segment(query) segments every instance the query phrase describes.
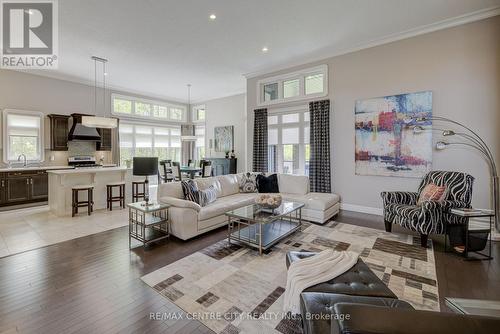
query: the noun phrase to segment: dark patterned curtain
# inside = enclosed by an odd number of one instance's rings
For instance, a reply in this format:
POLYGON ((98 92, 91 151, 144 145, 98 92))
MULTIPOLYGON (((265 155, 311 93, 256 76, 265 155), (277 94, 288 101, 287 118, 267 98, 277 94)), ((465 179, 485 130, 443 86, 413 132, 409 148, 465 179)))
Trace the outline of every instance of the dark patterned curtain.
POLYGON ((309 106, 310 114, 310 168, 309 172, 310 182, 310 192, 331 193, 330 153, 329 119, 330 103, 329 99, 320 101, 310 102, 309 106))
POLYGON ((267 109, 255 109, 254 112, 254 127, 253 150, 253 172, 268 172, 268 130, 267 109))

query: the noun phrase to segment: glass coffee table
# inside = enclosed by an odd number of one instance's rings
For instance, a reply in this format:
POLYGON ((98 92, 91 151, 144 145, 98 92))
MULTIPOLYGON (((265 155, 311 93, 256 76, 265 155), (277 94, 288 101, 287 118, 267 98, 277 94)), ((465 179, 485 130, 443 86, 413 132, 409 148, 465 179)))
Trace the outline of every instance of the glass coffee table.
POLYGON ((305 205, 302 203, 287 201, 283 201, 281 205, 275 209, 267 209, 255 204, 250 205, 226 212, 225 214, 228 218, 228 243, 237 242, 258 249, 261 256, 263 251, 268 249, 281 240, 300 229, 302 224, 302 219, 301 210, 305 205))
POLYGON ((500 301, 489 300, 469 299, 459 298, 445 297, 445 302, 448 307, 456 313, 472 315, 477 315, 495 317, 500 317, 500 301))

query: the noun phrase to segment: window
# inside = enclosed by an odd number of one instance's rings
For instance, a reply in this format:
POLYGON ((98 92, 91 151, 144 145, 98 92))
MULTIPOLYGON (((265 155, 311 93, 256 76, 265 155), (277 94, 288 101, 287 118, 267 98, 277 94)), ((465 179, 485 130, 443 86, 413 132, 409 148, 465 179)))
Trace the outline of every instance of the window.
POLYGON ((297 96, 300 94, 300 79, 294 79, 292 80, 284 81, 283 84, 283 95, 284 99, 285 99, 297 96))
POLYGON ((181 153, 180 126, 160 126, 145 124, 138 124, 121 122, 119 129, 120 135, 120 160, 121 165, 125 165, 127 160, 132 160, 133 157, 140 157, 157 156, 159 160, 170 159, 174 161, 180 161, 181 157, 181 153))
POLYGON ((324 84, 324 75, 321 73, 317 74, 311 75, 305 77, 305 94, 308 95, 321 93, 323 92, 324 84))
POLYGON ((205 105, 200 105, 198 106, 193 106, 193 114, 192 112, 194 122, 204 122, 205 120, 206 112, 205 105))
POLYGON ((309 175, 309 158, 310 154, 309 139, 309 113, 307 110, 307 106, 303 106, 292 112, 288 111, 268 116, 268 167, 270 172, 276 172, 288 174, 292 174, 309 175))
POLYGON ((195 128, 196 143, 195 144, 196 149, 195 154, 195 160, 201 160, 206 157, 205 156, 205 125, 197 125, 195 128))
POLYGON ((170 118, 171 120, 175 120, 182 121, 183 119, 183 114, 184 110, 179 108, 171 108, 170 111, 170 118))
POLYGON ((132 101, 123 99, 115 98, 113 102, 113 107, 115 112, 125 114, 131 114, 132 112, 132 101))
POLYGON ((326 64, 319 66, 285 74, 260 80, 257 83, 257 102, 259 106, 269 105, 293 101, 308 100, 314 98, 327 96, 328 92, 328 83, 327 76, 328 68, 326 64))
POLYGON ((146 119, 179 122, 187 122, 187 114, 186 107, 181 105, 175 105, 162 102, 153 101, 118 95, 117 93, 112 95, 113 114, 120 116, 132 117, 146 119))
POLYGON ((267 84, 263 86, 264 92, 264 101, 268 101, 277 100, 278 98, 278 83, 270 83, 272 84, 267 84))
POLYGON ((24 153, 26 160, 32 162, 42 162, 44 159, 43 133, 44 117, 42 113, 16 110, 4 110, 3 121, 3 140, 4 144, 3 159, 6 163, 17 161, 19 156, 24 153))

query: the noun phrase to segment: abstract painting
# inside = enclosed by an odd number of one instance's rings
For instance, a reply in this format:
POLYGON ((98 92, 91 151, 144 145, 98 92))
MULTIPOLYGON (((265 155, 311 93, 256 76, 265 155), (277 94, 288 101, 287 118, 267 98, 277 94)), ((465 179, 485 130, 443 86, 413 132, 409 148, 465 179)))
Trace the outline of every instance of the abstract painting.
POLYGON ((432 117, 432 91, 403 94, 355 101, 355 169, 356 175, 369 175, 411 177, 421 177, 431 169, 432 163, 432 121, 414 119, 418 117, 432 117), (419 126, 418 131, 414 131, 415 126, 419 126))
POLYGON ((230 152, 233 148, 234 126, 224 126, 220 127, 214 127, 215 152, 230 152))

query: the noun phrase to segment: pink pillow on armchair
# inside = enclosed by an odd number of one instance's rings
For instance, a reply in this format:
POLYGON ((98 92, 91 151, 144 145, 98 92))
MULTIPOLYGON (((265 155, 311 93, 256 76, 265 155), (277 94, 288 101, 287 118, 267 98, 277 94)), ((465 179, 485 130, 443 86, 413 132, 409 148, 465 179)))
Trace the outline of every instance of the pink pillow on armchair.
POLYGON ((445 200, 446 196, 446 187, 444 186, 438 186, 432 183, 428 183, 421 192, 416 205, 420 205, 422 202, 427 201, 435 201, 441 203, 445 200))

